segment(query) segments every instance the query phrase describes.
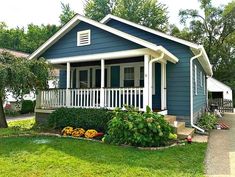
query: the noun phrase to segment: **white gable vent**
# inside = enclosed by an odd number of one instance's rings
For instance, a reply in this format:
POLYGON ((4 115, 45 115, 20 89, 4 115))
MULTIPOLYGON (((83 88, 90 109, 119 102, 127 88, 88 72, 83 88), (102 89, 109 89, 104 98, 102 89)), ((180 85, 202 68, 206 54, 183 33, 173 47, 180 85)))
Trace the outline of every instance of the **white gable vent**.
POLYGON ((90 32, 91 34, 90 30, 83 30, 85 31, 81 31, 77 32, 77 46, 91 45, 90 44, 90 32))

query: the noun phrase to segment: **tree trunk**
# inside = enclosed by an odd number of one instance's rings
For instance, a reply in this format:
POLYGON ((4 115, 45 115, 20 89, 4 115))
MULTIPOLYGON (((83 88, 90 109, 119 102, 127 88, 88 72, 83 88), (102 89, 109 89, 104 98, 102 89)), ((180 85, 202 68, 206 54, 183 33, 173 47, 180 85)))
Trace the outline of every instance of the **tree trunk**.
POLYGON ((1 96, 0 98, 0 128, 7 128, 8 127, 5 115, 3 107, 3 100, 1 96))

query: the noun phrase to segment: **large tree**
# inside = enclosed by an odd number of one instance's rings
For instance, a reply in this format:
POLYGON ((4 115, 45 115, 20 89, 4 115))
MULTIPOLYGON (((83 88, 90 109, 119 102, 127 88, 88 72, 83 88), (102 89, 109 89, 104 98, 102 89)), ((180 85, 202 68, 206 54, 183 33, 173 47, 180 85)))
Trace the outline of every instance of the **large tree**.
POLYGON ((120 17, 137 23, 154 29, 158 29, 163 31, 167 31, 166 30, 168 26, 168 21, 167 10, 166 6, 160 3, 159 4, 157 0, 87 0, 87 2, 85 8, 85 15, 95 20, 99 21, 103 18, 108 14, 112 14, 120 17))
POLYGON ((62 12, 61 13, 59 17, 60 19, 61 26, 63 26, 65 24, 76 14, 75 11, 74 11, 71 9, 69 4, 67 4, 61 3, 62 12))
POLYGON ((5 52, 1 52, 3 53, 0 53, 0 128, 6 128, 7 126, 3 105, 3 103, 5 96, 6 91, 10 91, 11 92, 15 95, 17 99, 21 100, 22 96, 30 91, 35 91, 38 89, 42 89, 47 88, 47 84, 49 79, 50 73, 50 66, 46 63, 44 59, 40 59, 36 60, 36 59, 29 60, 25 58, 19 58, 15 57, 9 53, 5 52))
POLYGON ((235 0, 223 7, 217 7, 213 6, 211 0, 200 0, 201 7, 202 13, 197 10, 193 9, 181 10, 179 14, 181 18, 181 23, 189 26, 180 31, 176 26, 171 26, 171 33, 176 36, 189 40, 196 43, 203 44, 205 48, 213 68, 214 73, 214 77, 226 83, 235 88, 235 40, 235 0))

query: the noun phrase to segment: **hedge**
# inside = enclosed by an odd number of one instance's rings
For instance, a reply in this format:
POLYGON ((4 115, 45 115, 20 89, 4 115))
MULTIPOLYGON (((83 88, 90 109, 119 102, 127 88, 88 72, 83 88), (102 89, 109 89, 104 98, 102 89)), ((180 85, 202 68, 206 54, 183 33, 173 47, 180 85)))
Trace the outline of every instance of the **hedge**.
POLYGON ((96 131, 106 132, 108 127, 108 123, 112 118, 112 113, 106 109, 102 109, 84 108, 58 108, 58 109, 53 112, 53 113, 49 115, 48 120, 48 124, 49 128, 58 129, 62 129, 67 126, 76 127, 76 128, 93 129, 98 130, 96 131))
POLYGON ((22 103, 21 111, 20 112, 21 114, 25 114, 34 112, 35 105, 35 101, 27 100, 23 100, 22 103))

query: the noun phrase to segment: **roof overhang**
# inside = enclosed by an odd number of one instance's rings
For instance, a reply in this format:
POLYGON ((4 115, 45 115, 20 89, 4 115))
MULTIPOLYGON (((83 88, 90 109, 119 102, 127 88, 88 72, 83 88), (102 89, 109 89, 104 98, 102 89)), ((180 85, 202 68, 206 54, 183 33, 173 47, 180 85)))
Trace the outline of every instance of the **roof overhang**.
POLYGON ((34 52, 29 56, 29 59, 37 58, 41 55, 50 47, 55 43, 63 36, 75 26, 80 22, 82 21, 106 31, 123 38, 127 40, 131 41, 142 46, 151 50, 156 53, 160 51, 165 52, 163 53, 167 56, 167 60, 168 60, 174 63, 178 62, 178 58, 171 53, 163 47, 161 46, 157 46, 157 45, 139 38, 126 33, 113 28, 106 25, 90 19, 78 14, 77 14, 65 25, 54 35, 41 46, 34 52))
POLYGON ((162 37, 176 42, 187 46, 190 47, 190 48, 194 55, 196 55, 200 53, 201 50, 202 52, 202 56, 198 58, 198 59, 206 73, 210 76, 214 75, 213 74, 211 65, 205 50, 203 46, 187 41, 170 35, 160 32, 144 26, 137 24, 127 20, 121 18, 110 14, 109 14, 103 18, 100 22, 104 24, 105 24, 112 19, 116 20, 129 25, 137 28, 148 32, 162 37))

